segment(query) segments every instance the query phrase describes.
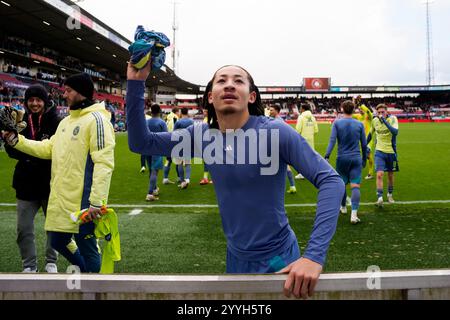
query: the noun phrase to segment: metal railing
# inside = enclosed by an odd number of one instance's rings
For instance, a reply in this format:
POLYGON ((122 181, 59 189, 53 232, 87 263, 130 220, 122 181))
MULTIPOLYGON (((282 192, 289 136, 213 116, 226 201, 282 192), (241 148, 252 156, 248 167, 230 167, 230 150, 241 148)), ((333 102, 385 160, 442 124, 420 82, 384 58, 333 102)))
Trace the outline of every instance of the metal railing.
MULTIPOLYGON (((92 300, 115 299, 182 299, 186 300, 205 299, 249 300, 258 299, 285 299, 282 291, 286 275, 144 275, 122 274, 118 275, 78 274, 0 274, 0 299, 88 299, 92 300)), ((350 273, 322 274, 316 288, 316 292, 313 299, 444 299, 450 299, 450 270, 430 270, 428 271, 406 271, 363 273, 350 273)))

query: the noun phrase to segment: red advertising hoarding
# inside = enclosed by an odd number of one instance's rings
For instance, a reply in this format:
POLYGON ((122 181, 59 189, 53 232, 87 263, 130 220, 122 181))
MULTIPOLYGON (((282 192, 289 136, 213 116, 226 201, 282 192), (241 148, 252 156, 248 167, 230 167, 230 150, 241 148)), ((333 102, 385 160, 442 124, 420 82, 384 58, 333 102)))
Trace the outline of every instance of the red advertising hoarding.
POLYGON ((44 62, 51 64, 56 64, 55 60, 32 53, 29 53, 30 58, 32 58, 32 59, 44 62))
POLYGON ((304 78, 303 81, 304 90, 307 91, 329 91, 330 89, 331 79, 329 78, 304 78))

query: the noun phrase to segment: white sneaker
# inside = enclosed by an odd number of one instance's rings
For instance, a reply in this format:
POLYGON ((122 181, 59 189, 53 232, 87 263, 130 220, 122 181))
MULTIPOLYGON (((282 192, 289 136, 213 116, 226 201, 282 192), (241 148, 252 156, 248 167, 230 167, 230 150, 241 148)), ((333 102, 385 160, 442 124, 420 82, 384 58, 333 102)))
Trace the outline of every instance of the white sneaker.
POLYGON ((185 181, 184 181, 178 186, 182 189, 186 189, 189 185, 189 182, 185 181))
POLYGON ((346 214, 347 212, 347 207, 345 206, 341 206, 340 209, 340 213, 342 214, 346 214))
POLYGON ((378 207, 382 207, 383 205, 383 197, 379 197, 376 203, 376 204, 378 207))
POLYGON ((388 202, 392 204, 393 203, 395 203, 395 199, 394 201, 393 196, 392 194, 387 194, 388 200, 388 202))
POLYGON ((350 219, 351 224, 356 224, 360 222, 360 220, 357 216, 357 215, 352 213, 351 220, 350 219))
POLYGON ((158 186, 155 190, 154 188, 153 195, 155 196, 159 196, 159 192, 160 190, 158 186))
POLYGON ((22 272, 23 273, 37 273, 37 269, 36 268, 26 267, 28 268, 24 268, 22 272))
POLYGON ((51 274, 58 273, 57 266, 55 263, 47 263, 45 267, 46 272, 49 273, 53 273, 51 274))
POLYGON ((372 175, 368 174, 364 179, 366 180, 370 180, 374 178, 372 175))
POLYGON ((300 179, 304 179, 304 176, 299 173, 299 174, 295 176, 295 179, 299 180, 300 179))
POLYGON ((146 201, 155 201, 160 199, 152 194, 148 194, 146 197, 146 201))
POLYGON ((172 181, 167 178, 164 178, 163 181, 164 186, 165 185, 170 184, 174 184, 176 183, 172 181))
POLYGON ((146 171, 146 167, 141 167, 140 172, 140 173, 144 173, 146 171))

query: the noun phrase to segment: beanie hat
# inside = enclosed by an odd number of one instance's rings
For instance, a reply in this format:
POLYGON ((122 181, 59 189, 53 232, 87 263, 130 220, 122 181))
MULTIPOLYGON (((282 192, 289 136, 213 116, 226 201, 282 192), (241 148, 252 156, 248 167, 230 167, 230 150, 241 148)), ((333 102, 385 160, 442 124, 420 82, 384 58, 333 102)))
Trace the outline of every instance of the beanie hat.
POLYGON ((31 97, 35 97, 39 98, 44 101, 44 105, 47 107, 49 104, 49 96, 47 91, 45 87, 40 84, 34 84, 27 88, 25 92, 25 104, 26 106, 28 101, 31 97))
POLYGON ((76 91, 88 99, 91 100, 93 99, 94 90, 94 86, 93 82, 91 78, 88 74, 84 73, 79 73, 81 74, 76 74, 71 76, 66 79, 64 85, 68 86, 76 91))

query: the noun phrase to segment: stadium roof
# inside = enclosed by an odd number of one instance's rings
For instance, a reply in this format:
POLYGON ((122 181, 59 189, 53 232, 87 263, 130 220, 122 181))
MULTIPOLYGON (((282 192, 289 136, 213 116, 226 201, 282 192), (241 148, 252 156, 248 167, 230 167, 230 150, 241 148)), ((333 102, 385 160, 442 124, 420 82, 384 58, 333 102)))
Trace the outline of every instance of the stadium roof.
MULTIPOLYGON (((19 36, 58 51, 63 54, 75 57, 85 62, 89 62, 100 67, 104 67, 125 77, 126 66, 129 56, 127 48, 131 42, 121 35, 69 0, 3 0, 0 5, 0 29, 9 31, 13 35, 19 36), (80 17, 75 19, 70 17, 80 17)), ((155 71, 147 82, 148 87, 165 85, 164 86, 176 88, 178 92, 197 94, 199 90, 199 86, 180 79, 169 67, 165 66, 161 70, 155 71)))
MULTIPOLYGON (((314 90, 307 90, 302 86, 258 86, 259 90, 261 94, 300 94, 304 95, 307 94, 375 94, 379 93, 382 94, 397 94, 435 92, 450 92, 450 85, 415 85, 393 86, 386 86, 382 85, 380 86, 332 86, 325 90, 316 91, 314 90)), ((204 92, 205 88, 203 85, 200 90, 204 92)))

